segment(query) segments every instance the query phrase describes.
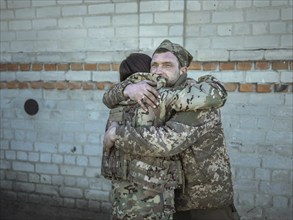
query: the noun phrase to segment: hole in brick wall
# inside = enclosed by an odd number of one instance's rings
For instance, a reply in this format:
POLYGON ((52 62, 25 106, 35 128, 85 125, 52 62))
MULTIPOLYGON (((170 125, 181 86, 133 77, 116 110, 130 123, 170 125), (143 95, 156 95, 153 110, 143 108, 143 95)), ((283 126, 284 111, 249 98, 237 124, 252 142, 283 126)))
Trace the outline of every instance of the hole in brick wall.
POLYGON ((39 107, 37 101, 33 99, 29 99, 25 102, 24 107, 25 111, 27 114, 32 116, 38 113, 39 109, 39 107))

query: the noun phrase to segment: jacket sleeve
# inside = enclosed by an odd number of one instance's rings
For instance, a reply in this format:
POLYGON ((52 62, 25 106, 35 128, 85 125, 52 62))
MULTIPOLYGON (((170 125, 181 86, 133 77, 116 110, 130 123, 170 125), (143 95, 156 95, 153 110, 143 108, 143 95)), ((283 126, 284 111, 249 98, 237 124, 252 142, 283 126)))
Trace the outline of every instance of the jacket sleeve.
POLYGON ((123 94, 123 92, 127 85, 131 84, 131 82, 127 80, 126 80, 120 83, 116 84, 107 91, 104 93, 103 98, 103 102, 107 107, 111 109, 117 106, 120 102, 128 100, 127 99, 123 94))
POLYGON ((177 94, 172 98, 169 104, 170 108, 176 111, 188 111, 201 109, 218 108, 224 105, 227 98, 227 93, 223 85, 214 77, 210 75, 205 75, 207 76, 200 77, 198 82, 193 80, 189 80, 186 86, 181 90, 176 91, 177 94))
POLYGON ((184 112, 176 113, 174 117, 169 120, 164 126, 158 127, 153 126, 147 127, 131 127, 129 124, 118 127, 116 131, 118 138, 115 143, 115 146, 126 153, 129 153, 135 155, 155 157, 166 157, 175 155, 183 151, 191 145, 213 128, 220 123, 220 119, 217 114, 214 114, 210 111, 205 111, 202 113, 192 111, 188 112, 184 112))

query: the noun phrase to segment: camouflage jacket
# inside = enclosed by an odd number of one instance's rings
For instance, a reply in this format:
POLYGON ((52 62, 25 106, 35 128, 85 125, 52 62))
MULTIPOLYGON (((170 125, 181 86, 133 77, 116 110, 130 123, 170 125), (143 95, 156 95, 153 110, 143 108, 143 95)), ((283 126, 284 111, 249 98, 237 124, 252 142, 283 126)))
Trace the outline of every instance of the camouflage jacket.
MULTIPOLYGON (((232 203, 233 195, 231 180, 231 174, 229 160, 226 150, 223 131, 221 125, 219 110, 211 109, 200 109, 196 111, 182 112, 174 112, 170 120, 160 127, 151 126, 147 127, 133 127, 128 124, 121 126, 116 133, 119 137, 115 144, 116 147, 126 152, 130 152, 136 155, 155 157, 162 156, 168 157, 179 153, 182 160, 182 164, 185 175, 185 191, 177 190, 176 203, 176 210, 182 210, 216 208, 226 206, 232 203), (188 125, 194 128, 197 128, 214 121, 215 125, 205 133, 198 132, 198 129, 187 131, 183 131, 184 126, 188 125)), ((105 102, 109 106, 113 107, 117 104, 116 100, 123 101, 123 89, 129 82, 123 85, 117 86, 115 90, 110 92, 103 100, 108 101, 113 97, 113 102, 105 102)), ((222 98, 222 103, 216 107, 223 105, 226 99, 226 95, 223 88, 219 82, 208 77, 204 77, 212 87, 219 90, 225 94, 222 98)), ((201 89, 200 81, 197 85, 200 91, 204 93, 201 89)))

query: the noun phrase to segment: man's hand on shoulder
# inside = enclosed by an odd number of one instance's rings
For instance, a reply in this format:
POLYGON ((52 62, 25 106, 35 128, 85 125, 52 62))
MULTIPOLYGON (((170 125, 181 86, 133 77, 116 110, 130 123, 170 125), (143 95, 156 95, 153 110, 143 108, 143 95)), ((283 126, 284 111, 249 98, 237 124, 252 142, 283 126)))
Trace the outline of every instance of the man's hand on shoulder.
POLYGON ((156 83, 152 81, 146 80, 133 84, 130 84, 125 88, 123 92, 124 96, 130 98, 130 99, 135 101, 146 111, 148 111, 147 105, 151 106, 152 108, 156 108, 158 105, 158 99, 159 95, 158 91, 152 86, 156 86, 156 83))

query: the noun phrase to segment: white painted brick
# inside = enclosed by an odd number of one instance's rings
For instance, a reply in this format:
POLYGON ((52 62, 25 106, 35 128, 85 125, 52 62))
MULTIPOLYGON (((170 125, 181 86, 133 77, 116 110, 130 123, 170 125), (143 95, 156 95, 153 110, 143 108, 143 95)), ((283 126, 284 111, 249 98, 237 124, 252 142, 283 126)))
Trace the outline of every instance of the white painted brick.
POLYGON ((138 9, 138 7, 137 2, 128 2, 130 3, 126 2, 128 3, 119 3, 115 4, 115 9, 116 13, 136 13, 138 9))
POLYGON ((259 7, 263 7, 271 5, 270 4, 270 0, 254 0, 253 2, 253 6, 259 7))
POLYGON ((89 5, 88 8, 89 14, 114 14, 114 4, 100 4, 96 5, 89 5))
POLYGON ((293 99, 292 94, 286 94, 285 97, 285 105, 288 106, 292 106, 293 104, 293 99))
POLYGON ((1 21, 6 20, 11 20, 15 18, 14 15, 14 14, 13 10, 1 10, 1 16, 0 14, 1 21))
POLYGON ((168 26, 165 26, 162 25, 158 26, 140 26, 140 36, 145 37, 154 37, 163 36, 167 36, 168 32, 168 26))
POLYGON ((60 195, 66 197, 81 198, 83 197, 83 194, 81 189, 69 187, 61 187, 60 190, 60 195))
POLYGON ((2 41, 9 41, 14 40, 16 39, 15 34, 15 32, 7 31, 3 32, 1 32, 0 35, 2 41))
POLYGON ((39 160, 39 153, 33 152, 29 152, 28 156, 28 160, 34 162, 40 161, 39 160))
POLYGON ((61 174, 66 175, 78 176, 82 176, 83 174, 84 169, 82 167, 74 166, 61 165, 60 168, 60 170, 61 174))
POLYGON ((200 36, 216 36, 217 34, 217 25, 216 25, 204 24, 206 25, 201 25, 200 28, 200 36))
POLYGON ((76 164, 75 160, 76 162, 76 157, 71 155, 65 155, 64 158, 64 163, 66 164, 70 164, 75 165, 76 164))
POLYGON ((282 20, 290 20, 292 21, 293 16, 292 7, 287 7, 289 8, 285 8, 281 9, 281 16, 282 20))
POLYGON ((191 12, 193 13, 188 13, 187 16, 187 22, 186 20, 187 25, 194 24, 201 24, 210 23, 211 19, 211 17, 210 12, 191 12))
POLYGON ((16 79, 20 81, 36 81, 41 80, 41 72, 38 72, 29 71, 25 72, 16 72, 16 79))
POLYGON ((59 174, 58 167, 56 164, 50 164, 40 163, 36 163, 36 172, 40 173, 49 174, 59 174))
POLYGON ((241 83, 245 82, 245 72, 241 71, 224 71, 226 72, 221 72, 221 81, 224 82, 228 82, 241 83))
POLYGON ((247 35, 251 33, 251 24, 241 23, 237 24, 236 25, 235 23, 234 28, 233 34, 238 35, 247 35))
POLYGON ((12 139, 10 146, 11 144, 11 149, 14 150, 20 150, 31 151, 33 148, 33 146, 31 142, 17 141, 13 141, 12 139))
POLYGON ((244 15, 242 11, 232 11, 228 12, 227 11, 223 12, 214 12, 212 15, 212 22, 215 23, 229 23, 240 22, 244 21, 244 15))
MULTIPOLYGON (((90 29, 88 31, 88 36, 92 38, 108 38, 114 37, 115 34, 114 29, 115 28, 104 27, 106 28, 90 29)), ((107 42, 103 42, 104 45, 106 43, 108 46, 107 42)), ((97 41, 96 39, 94 40, 97 41)))
POLYGON ((255 23, 253 24, 252 25, 252 34, 255 35, 261 35, 268 34, 269 32, 269 28, 268 23, 255 23))
POLYGON ((155 13, 155 19, 154 19, 156 23, 161 24, 170 24, 182 23, 183 21, 184 16, 183 12, 168 12, 162 13, 162 12, 160 13, 155 13))
POLYGON ((251 95, 249 99, 249 103, 252 104, 257 105, 280 105, 284 104, 284 96, 285 95, 276 93, 277 94, 274 94, 266 93, 261 95, 255 94, 251 95))
POLYGON ((0 21, 0 27, 1 33, 5 31, 8 31, 8 22, 6 21, 0 21))
POLYGON ((115 32, 116 36, 123 37, 134 37, 138 36, 138 27, 118 27, 115 32))
POLYGON ((279 44, 279 36, 270 35, 268 36, 247 36, 244 40, 244 46, 247 48, 278 48, 279 44))
POLYGON ((30 52, 34 51, 34 42, 32 41, 17 41, 12 44, 11 45, 11 52, 30 52))
POLYGON ((82 2, 82 0, 57 0, 57 4, 65 5, 68 4, 81 4, 82 2))
POLYGON ((113 25, 118 26, 124 25, 129 26, 134 25, 138 25, 138 15, 134 14, 130 15, 118 15, 120 16, 113 15, 112 20, 113 25))
POLYGON ((84 145, 84 154, 87 155, 91 156, 96 155, 100 155, 100 149, 98 149, 96 145, 92 145, 86 144, 88 145, 84 145))
POLYGON ((71 17, 69 18, 62 18, 58 20, 58 26, 61 28, 79 28, 83 27, 83 19, 80 17, 74 18, 76 17, 71 17))
POLYGON ((33 28, 38 30, 42 29, 53 28, 57 26, 57 20, 52 18, 50 19, 46 19, 34 20, 32 21, 33 27, 33 28))
MULTIPOLYGON (((272 156, 268 156, 267 154, 262 160, 262 166, 265 168, 285 169, 288 169, 292 164, 292 160, 286 157, 281 157, 276 155, 272 156)), ((270 134, 274 135, 276 133, 274 132, 269 131, 269 132, 268 136, 270 134)), ((272 143, 275 143, 275 139, 274 142, 272 143)))
POLYGON ((42 7, 56 5, 56 0, 44 1, 36 0, 32 0, 32 6, 35 7, 42 7))
POLYGON ((1 169, 5 169, 9 170, 12 169, 11 162, 9 161, 3 160, 1 159, 0 167, 1 169))
POLYGON ((36 11, 37 9, 36 13, 37 17, 41 18, 45 18, 60 17, 61 15, 61 8, 56 6, 57 7, 51 7, 37 8, 36 11))
POLYGON ((216 10, 218 8, 218 4, 220 4, 216 1, 204 1, 202 2, 203 10, 216 10))
POLYGON ((32 28, 31 21, 27 20, 23 20, 21 21, 17 20, 13 21, 14 20, 10 21, 9 22, 9 29, 12 30, 28 30, 32 28))
POLYGON ((155 8, 156 11, 168 11, 169 7, 169 2, 163 1, 156 1, 150 0, 152 1, 144 1, 140 2, 140 11, 143 12, 152 12, 153 14, 155 8))
POLYGON ((177 10, 183 11, 184 9, 184 1, 180 0, 182 1, 177 1, 177 0, 175 1, 171 1, 170 4, 170 10, 173 11, 179 11, 177 10))
POLYGON ((57 154, 53 154, 52 157, 52 162, 58 164, 59 164, 63 163, 63 159, 62 155, 57 154))
POLYGON ((152 24, 154 20, 153 16, 154 17, 152 13, 143 13, 139 15, 140 21, 140 25, 147 24, 152 24))
POLYGON ((16 151, 5 151, 5 158, 9 160, 15 160, 16 158, 16 151))
POLYGON ((240 37, 235 38, 237 37, 230 36, 232 37, 213 37, 212 40, 212 48, 217 49, 242 49, 243 47, 243 39, 244 38, 240 37))
POLYGON ((189 11, 200 11, 201 9, 201 5, 202 1, 187 1, 187 7, 189 11))
POLYGON ((17 31, 16 34, 17 38, 16 36, 17 40, 23 41, 24 39, 24 41, 29 40, 36 40, 37 38, 37 33, 34 31, 17 31))
POLYGON ((76 159, 76 164, 79 166, 88 166, 88 157, 82 156, 78 156, 76 159))
POLYGON ((89 17, 85 17, 84 19, 84 23, 86 27, 96 27, 94 28, 100 27, 98 28, 105 26, 110 26, 111 24, 111 17, 109 16, 93 16, 89 17))
POLYGON ((280 22, 271 22, 270 25, 270 33, 278 33, 283 34, 281 33, 286 33, 287 27, 286 28, 286 23, 280 22))
POLYGON ((287 60, 292 60, 293 58, 292 50, 291 49, 285 50, 287 49, 281 49, 277 50, 273 50, 271 51, 269 50, 265 51, 265 59, 268 60, 280 60, 280 57, 282 57, 282 59, 287 60))
MULTIPOLYGON (((200 29, 199 25, 195 25, 191 26, 187 26, 185 32, 186 32, 186 36, 188 37, 193 36, 191 37, 196 37, 200 36, 200 29)), ((187 38, 187 42, 188 40, 190 38, 187 38)), ((208 40, 210 39, 205 38, 208 40)))
POLYGON ((12 81, 16 79, 15 72, 0 72, 0 80, 3 81, 12 81))
POLYGON ((66 80, 73 81, 90 81, 91 79, 91 72, 89 71, 69 71, 65 73, 66 80))
POLYGON ((15 13, 15 18, 18 19, 24 19, 35 18, 35 9, 33 8, 27 8, 23 9, 18 9, 14 11, 15 13))
POLYGON ((40 76, 41 80, 46 81, 62 81, 66 79, 66 76, 65 72, 61 71, 54 71, 50 72, 46 71, 40 74, 40 76))
POLYGON ((280 82, 291 83, 292 83, 293 79, 293 72, 291 71, 283 71, 279 74, 281 75, 280 80, 280 82))
POLYGON ((13 170, 20 171, 34 172, 34 165, 32 163, 26 162, 22 162, 14 161, 13 160, 12 165, 13 170))
POLYGON ((246 16, 246 20, 249 21, 269 21, 278 20, 280 17, 280 13, 278 9, 269 9, 257 8, 253 8, 255 9, 247 10, 246 16))
POLYGON ((169 29, 169 35, 174 36, 182 36, 184 31, 183 30, 183 26, 179 25, 172 25, 169 29))
POLYGON ((261 83, 274 83, 279 82, 279 73, 274 71, 247 71, 245 81, 248 83, 252 83, 256 82, 261 83))
POLYGON ((6 0, 0 0, 0 9, 6 9, 7 7, 6 0))
POLYGON ((57 152, 57 148, 56 144, 50 143, 44 143, 38 142, 36 143, 35 144, 35 150, 38 151, 42 152, 55 153, 57 152))
POLYGON ((44 194, 53 195, 57 196, 59 193, 58 186, 53 186, 41 184, 36 184, 36 192, 39 193, 44 194))
POLYGON ((28 153, 27 152, 19 151, 17 153, 17 160, 27 160, 28 158, 28 153))
POLYGON ((77 178, 73 177, 65 177, 64 180, 64 185, 69 186, 75 186, 75 179, 77 178))
POLYGON ((229 55, 228 51, 224 50, 219 50, 213 49, 215 50, 198 50, 198 60, 201 61, 227 61, 229 57, 229 55))
POLYGON ((218 35, 221 36, 227 36, 232 35, 232 25, 218 25, 218 35))
MULTIPOLYGON (((283 6, 281 5, 287 6, 285 5, 289 6, 288 1, 289 0, 279 0, 277 1, 272 1, 271 4, 273 6, 283 6)), ((291 2, 290 0, 289 2, 291 2)))
POLYGON ((11 1, 7 1, 7 7, 10 8, 21 8, 30 7, 30 0, 25 0, 21 1, 17 0, 9 0, 11 1))
POLYGON ((30 183, 18 182, 16 182, 14 186, 15 188, 15 190, 20 191, 29 192, 33 192, 35 189, 34 184, 30 183))
POLYGON ((218 10, 226 10, 231 9, 229 10, 234 10, 235 6, 235 1, 219 1, 218 4, 218 10))
POLYGON ((288 35, 285 35, 281 36, 281 47, 284 48, 284 47, 287 48, 292 48, 293 46, 293 38, 292 34, 288 35))
POLYGON ((241 51, 231 51, 230 54, 230 60, 240 60, 238 61, 245 60, 262 60, 264 57, 264 51, 260 50, 256 51, 243 51, 239 50, 241 51))
POLYGON ((62 16, 79 16, 86 15, 87 11, 87 7, 83 5, 78 5, 80 6, 67 6, 62 8, 62 16))

